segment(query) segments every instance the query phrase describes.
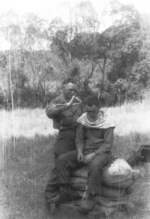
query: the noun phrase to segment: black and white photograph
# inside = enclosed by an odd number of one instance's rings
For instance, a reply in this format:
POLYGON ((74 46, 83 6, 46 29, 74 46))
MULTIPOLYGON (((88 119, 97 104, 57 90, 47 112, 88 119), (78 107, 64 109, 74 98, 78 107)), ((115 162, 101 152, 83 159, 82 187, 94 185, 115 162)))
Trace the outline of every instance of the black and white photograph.
POLYGON ((150 2, 146 0, 32 0, 21 1, 16 0, 6 0, 1 2, 0 11, 0 124, 0 219, 150 219, 150 2))

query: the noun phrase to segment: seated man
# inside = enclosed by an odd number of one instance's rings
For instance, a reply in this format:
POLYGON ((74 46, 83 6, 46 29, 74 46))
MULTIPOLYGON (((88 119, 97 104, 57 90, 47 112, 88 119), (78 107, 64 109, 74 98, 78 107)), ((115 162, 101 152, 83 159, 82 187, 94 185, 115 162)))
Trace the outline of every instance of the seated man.
POLYGON ((76 120, 81 116, 84 111, 83 110, 82 104, 77 95, 78 86, 76 84, 72 79, 66 79, 63 83, 63 92, 59 96, 52 100, 46 109, 46 113, 49 118, 53 120, 53 126, 59 130, 57 138, 53 150, 55 158, 55 162, 54 167, 51 172, 51 176, 47 184, 45 192, 45 196, 47 201, 48 201, 47 205, 53 201, 59 197, 59 202, 65 201, 69 201, 73 198, 76 198, 72 194, 71 188, 67 185, 63 183, 64 181, 64 170, 60 164, 66 160, 70 160, 73 155, 77 156, 77 153, 75 145, 76 130, 77 126, 76 120))
POLYGON ((79 125, 78 125, 76 137, 76 146, 78 153, 77 158, 78 162, 88 166, 88 179, 86 195, 86 199, 81 202, 80 208, 85 211, 89 211, 93 209, 95 204, 94 201, 94 196, 98 193, 100 193, 101 185, 103 179, 102 178, 103 168, 110 162, 111 156, 111 148, 113 144, 114 130, 114 123, 106 116, 104 112, 100 110, 100 105, 97 97, 90 95, 92 96, 88 96, 85 102, 86 113, 83 114, 77 121, 79 125))

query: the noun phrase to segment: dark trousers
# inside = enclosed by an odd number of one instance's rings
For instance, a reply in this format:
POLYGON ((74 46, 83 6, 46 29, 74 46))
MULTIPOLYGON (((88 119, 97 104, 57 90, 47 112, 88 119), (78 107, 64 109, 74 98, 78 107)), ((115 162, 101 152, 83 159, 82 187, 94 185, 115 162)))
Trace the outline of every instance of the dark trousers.
POLYGON ((59 186, 62 184, 70 184, 70 176, 72 171, 82 166, 82 165, 77 162, 77 151, 75 150, 73 150, 55 157, 55 160, 54 167, 51 172, 51 176, 46 186, 45 193, 46 198, 50 199, 58 194, 59 194, 59 186))
MULTIPOLYGON (((77 151, 71 151, 56 157, 55 161, 55 165, 51 173, 51 177, 46 187, 45 194, 47 198, 50 198, 58 194, 59 190, 59 185, 64 184, 70 184, 70 178, 72 171, 85 165, 82 162, 82 164, 77 162, 77 151)), ((95 194, 100 193, 101 186, 103 173, 103 168, 109 163, 110 159, 110 158, 109 154, 105 153, 98 155, 87 165, 88 169, 88 185, 87 191, 92 194, 94 195, 95 194)))
POLYGON ((98 155, 87 165, 88 167, 88 175, 87 188, 87 192, 91 194, 96 195, 98 192, 100 195, 101 191, 101 186, 103 178, 103 169, 110 161, 110 155, 108 153, 105 153, 98 155))
POLYGON ((64 130, 60 130, 56 139, 56 142, 54 147, 53 150, 55 156, 54 167, 51 172, 51 174, 50 178, 47 183, 45 191, 45 196, 49 199, 57 195, 59 191, 59 185, 61 182, 60 178, 61 179, 63 174, 64 166, 62 171, 61 164, 62 160, 67 160, 70 164, 72 159, 75 160, 77 156, 77 154, 75 144, 76 131, 77 130, 69 128, 71 129, 64 130))

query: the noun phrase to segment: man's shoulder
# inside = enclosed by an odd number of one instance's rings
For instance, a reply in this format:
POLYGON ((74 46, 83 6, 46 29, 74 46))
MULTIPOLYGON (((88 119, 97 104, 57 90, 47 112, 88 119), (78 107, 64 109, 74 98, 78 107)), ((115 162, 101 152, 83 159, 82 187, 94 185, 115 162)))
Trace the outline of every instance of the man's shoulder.
POLYGON ((64 95, 62 93, 60 94, 55 98, 51 100, 51 103, 65 103, 66 101, 64 95))

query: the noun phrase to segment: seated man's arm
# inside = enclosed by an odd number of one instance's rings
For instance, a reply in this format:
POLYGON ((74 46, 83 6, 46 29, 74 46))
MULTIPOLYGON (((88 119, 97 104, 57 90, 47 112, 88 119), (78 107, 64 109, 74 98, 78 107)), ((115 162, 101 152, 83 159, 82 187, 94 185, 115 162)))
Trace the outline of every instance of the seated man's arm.
POLYGON ((77 151, 82 152, 83 152, 84 148, 84 132, 83 127, 80 123, 77 128, 76 135, 76 147, 77 151))
POLYGON ((114 129, 113 127, 111 128, 105 129, 104 134, 104 141, 103 145, 101 145, 99 149, 95 151, 97 155, 102 153, 109 152, 111 149, 113 144, 114 136, 114 129))
POLYGON ((76 135, 76 147, 78 154, 77 158, 79 162, 83 162, 84 156, 83 158, 84 143, 84 132, 83 127, 80 123, 77 128, 76 135))

